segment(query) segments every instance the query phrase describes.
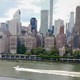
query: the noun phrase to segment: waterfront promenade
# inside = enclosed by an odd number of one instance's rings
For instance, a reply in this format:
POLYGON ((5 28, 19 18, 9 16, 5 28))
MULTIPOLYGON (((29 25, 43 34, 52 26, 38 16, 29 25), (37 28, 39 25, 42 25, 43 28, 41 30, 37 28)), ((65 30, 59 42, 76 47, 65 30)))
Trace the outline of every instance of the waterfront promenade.
POLYGON ((53 62, 56 61, 69 62, 80 62, 80 59, 72 58, 51 58, 47 59, 40 57, 36 55, 27 55, 15 54, 16 55, 8 54, 0 54, 0 59, 3 60, 25 60, 38 61, 49 61, 53 62))

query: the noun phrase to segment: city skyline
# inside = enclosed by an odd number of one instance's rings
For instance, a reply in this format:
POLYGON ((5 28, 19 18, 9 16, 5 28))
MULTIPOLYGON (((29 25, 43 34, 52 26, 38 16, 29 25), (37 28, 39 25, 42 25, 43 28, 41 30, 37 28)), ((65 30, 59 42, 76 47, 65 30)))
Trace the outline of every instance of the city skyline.
MULTIPOLYGON (((20 9, 21 11, 21 19, 22 25, 24 25, 28 26, 28 25, 30 22, 30 18, 32 17, 36 17, 36 18, 38 21, 38 30, 40 27, 40 10, 47 9, 49 9, 49 0, 35 0, 37 1, 33 0, 28 0, 30 1, 22 0, 14 0, 16 1, 10 0, 2 0, 4 1, 0 0, 0 5, 1 3, 0 8, 1 11, 0 16, 0 22, 6 22, 8 20, 12 19, 13 14, 18 10, 16 9, 20 9), (45 2, 45 7, 44 5, 45 2)), ((70 12, 73 12, 71 11, 75 12, 76 6, 78 6, 80 2, 79 0, 75 1, 77 0, 72 1, 74 0, 69 0, 71 1, 67 0, 68 1, 60 0, 54 0, 54 11, 53 9, 54 16, 53 21, 59 19, 59 18, 64 20, 66 22, 70 21, 69 20, 70 12)))

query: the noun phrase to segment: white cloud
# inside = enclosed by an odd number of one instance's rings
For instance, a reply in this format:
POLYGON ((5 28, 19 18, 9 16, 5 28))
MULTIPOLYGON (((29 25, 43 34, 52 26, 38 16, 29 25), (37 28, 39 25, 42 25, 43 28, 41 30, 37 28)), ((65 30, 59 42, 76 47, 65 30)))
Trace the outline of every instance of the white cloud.
MULTIPOLYGON (((50 6, 48 4, 48 0, 18 0, 17 3, 18 1, 17 7, 13 8, 11 8, 4 14, 8 17, 6 18, 0 18, 0 22, 4 21, 5 20, 12 19, 13 15, 16 11, 17 9, 21 9, 22 12, 23 10, 22 15, 23 17, 24 13, 23 8, 27 13, 27 11, 32 10, 31 14, 29 15, 34 14, 38 16, 39 15, 38 19, 36 16, 35 16, 38 20, 38 30, 40 26, 40 14, 41 6, 43 7, 50 6), (37 4, 37 3, 41 5, 35 5, 37 4), (42 4, 45 3, 44 5, 42 4), (47 1, 47 5, 46 3, 47 1)), ((70 12, 73 11, 75 12, 76 8, 76 6, 80 5, 80 0, 57 0, 57 2, 54 6, 55 10, 53 11, 56 11, 53 17, 53 20, 60 19, 58 18, 62 19, 67 22, 69 21, 70 12)), ((26 21, 27 22, 23 22, 22 21, 23 25, 27 25, 30 23, 26 21)), ((29 16, 25 14, 25 18, 27 16, 29 16)), ((7 1, 9 0, 5 0, 3 1, 7 1)), ((0 0, 1 1, 3 0, 0 0)))
POLYGON ((10 19, 8 18, 0 18, 0 23, 3 22, 8 21, 10 19))
POLYGON ((75 12, 76 10, 76 6, 80 5, 80 0, 58 0, 58 1, 55 6, 56 8, 57 6, 56 10, 57 12, 58 13, 54 14, 54 20, 60 18, 66 21, 67 23, 69 20, 70 12, 75 12))
MULTIPOLYGON (((40 13, 41 7, 39 5, 39 7, 33 4, 34 1, 35 3, 35 0, 23 0, 19 0, 18 4, 16 8, 12 8, 8 10, 5 14, 6 17, 7 15, 7 19, 12 19, 13 18, 13 14, 18 10, 16 9, 19 9, 23 11, 23 8, 27 13, 27 11, 32 10, 31 14, 36 14, 40 15, 40 13)), ((26 25, 26 26, 30 23, 28 22, 22 22, 22 25, 26 25)), ((40 0, 36 0, 38 2, 40 2, 40 0)), ((22 15, 26 14, 23 12, 22 12, 23 14, 22 15)), ((25 15, 25 17, 27 16, 29 15, 25 15)), ((1 20, 3 21, 2 18, 1 20)), ((6 20, 5 18, 4 20, 6 20)), ((35 15, 35 17, 36 17, 36 16, 35 15)))
POLYGON ((23 26, 29 27, 28 26, 30 22, 23 22, 22 25, 23 26))
MULTIPOLYGON (((19 4, 20 2, 20 5, 18 5, 18 8, 23 9, 32 9, 36 15, 37 12, 39 15, 41 8, 42 7, 39 7, 33 4, 33 2, 36 0, 30 0, 28 1, 24 0, 20 0, 19 4)), ((39 0, 37 0, 35 1, 39 2, 39 0)))
POLYGON ((17 10, 19 8, 12 8, 8 10, 5 14, 9 19, 12 19, 14 14, 17 10))

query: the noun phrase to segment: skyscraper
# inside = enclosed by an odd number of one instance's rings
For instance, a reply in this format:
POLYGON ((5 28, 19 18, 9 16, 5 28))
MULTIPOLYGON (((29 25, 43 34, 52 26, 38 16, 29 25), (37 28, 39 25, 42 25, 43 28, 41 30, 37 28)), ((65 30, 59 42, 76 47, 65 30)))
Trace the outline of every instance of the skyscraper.
POLYGON ((19 21, 20 23, 20 17, 21 13, 20 10, 18 10, 14 13, 13 18, 13 19, 19 21))
POLYGON ((76 18, 75 22, 74 33, 78 33, 80 36, 80 6, 77 6, 76 11, 76 18))
POLYGON ((20 35, 21 33, 21 29, 20 16, 20 10, 17 10, 13 16, 13 19, 7 22, 8 24, 9 30, 12 36, 13 35, 20 35))
POLYGON ((70 37, 71 35, 73 30, 74 24, 74 12, 71 12, 70 15, 70 20, 69 25, 69 29, 68 29, 70 33, 70 37))
POLYGON ((41 10, 41 22, 40 33, 43 33, 43 37, 44 35, 45 37, 48 32, 48 10, 41 10))
POLYGON ((56 20, 55 19, 55 24, 54 22, 55 28, 54 32, 55 36, 59 34, 60 30, 60 27, 64 25, 64 21, 60 19, 56 20))
POLYGON ((49 17, 49 27, 52 31, 52 27, 53 17, 53 0, 50 0, 50 6, 49 17))
POLYGON ((74 32, 73 37, 73 49, 75 49, 80 48, 80 6, 77 6, 76 11, 76 17, 74 29, 73 34, 74 32))
POLYGON ((37 31, 37 22, 36 18, 32 18, 30 19, 31 31, 35 30, 33 31, 37 31))

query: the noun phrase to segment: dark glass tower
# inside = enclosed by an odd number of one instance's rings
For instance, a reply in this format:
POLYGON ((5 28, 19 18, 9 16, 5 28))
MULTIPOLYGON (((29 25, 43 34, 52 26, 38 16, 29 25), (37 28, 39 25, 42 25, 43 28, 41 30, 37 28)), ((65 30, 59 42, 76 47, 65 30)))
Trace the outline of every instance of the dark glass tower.
POLYGON ((37 31, 37 22, 36 18, 32 18, 30 19, 31 31, 37 31))

